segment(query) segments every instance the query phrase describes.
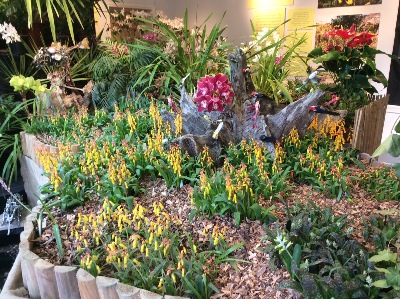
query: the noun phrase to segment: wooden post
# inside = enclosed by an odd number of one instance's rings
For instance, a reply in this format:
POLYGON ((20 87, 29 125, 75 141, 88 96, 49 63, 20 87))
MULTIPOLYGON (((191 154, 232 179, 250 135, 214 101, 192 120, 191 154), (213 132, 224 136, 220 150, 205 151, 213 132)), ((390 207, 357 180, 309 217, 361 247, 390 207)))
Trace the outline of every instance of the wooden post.
POLYGON ((81 299, 79 292, 78 284, 76 275, 77 271, 77 267, 63 266, 55 266, 54 270, 57 283, 57 286, 60 299, 81 299))
POLYGON ((140 289, 133 286, 132 286, 118 282, 117 285, 116 290, 119 297, 119 299, 141 299, 140 294, 140 289))
POLYGON ((96 283, 96 278, 92 275, 86 271, 82 269, 78 269, 76 277, 77 277, 79 291, 80 293, 81 299, 100 299, 99 293, 98 290, 96 283))
POLYGON ((101 299, 118 299, 118 295, 116 290, 116 286, 118 282, 118 279, 105 277, 103 276, 97 276, 96 278, 96 282, 99 294, 101 299))
POLYGON ((57 288, 57 284, 54 271, 54 265, 40 258, 35 264, 34 268, 35 268, 36 275, 40 293, 41 299, 59 299, 58 289, 57 288))
POLYGON ((22 150, 22 154, 25 155, 27 154, 26 139, 26 134, 23 130, 21 133, 20 131, 20 135, 22 150))
POLYGON ((141 297, 139 298, 144 299, 163 299, 163 296, 160 295, 146 290, 141 289, 140 293, 141 297))
POLYGON ((21 263, 23 282, 24 286, 28 291, 31 299, 40 299, 40 293, 34 266, 37 261, 39 260, 39 256, 28 250, 22 256, 21 263))

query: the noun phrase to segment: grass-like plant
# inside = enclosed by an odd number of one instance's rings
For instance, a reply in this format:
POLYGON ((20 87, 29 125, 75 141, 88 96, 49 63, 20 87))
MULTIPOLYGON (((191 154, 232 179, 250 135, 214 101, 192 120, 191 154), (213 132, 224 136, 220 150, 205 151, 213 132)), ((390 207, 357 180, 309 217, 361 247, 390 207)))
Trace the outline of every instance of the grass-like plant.
POLYGON ((276 30, 281 26, 284 26, 285 22, 279 26, 269 29, 265 28, 260 32, 256 31, 252 22, 253 40, 245 49, 248 62, 251 66, 252 78, 256 89, 261 92, 274 98, 277 103, 282 100, 292 102, 292 97, 287 87, 284 82, 289 75, 289 64, 291 60, 299 55, 297 52, 299 47, 306 41, 305 34, 299 38, 280 37, 276 30))
POLYGON ((130 46, 139 51, 153 51, 157 54, 157 58, 150 64, 138 70, 137 78, 137 82, 133 87, 144 85, 147 89, 156 88, 160 94, 167 96, 171 93, 176 93, 178 85, 185 76, 189 75, 185 82, 185 86, 189 92, 193 92, 199 79, 210 73, 225 73, 227 66, 227 54, 232 45, 225 41, 222 34, 226 28, 221 28, 222 19, 207 32, 206 23, 210 16, 200 25, 192 29, 189 27, 188 18, 188 10, 186 10, 183 20, 183 28, 179 29, 175 29, 155 17, 151 20, 139 19, 148 25, 143 29, 155 33, 158 37, 157 41, 147 40, 130 46))

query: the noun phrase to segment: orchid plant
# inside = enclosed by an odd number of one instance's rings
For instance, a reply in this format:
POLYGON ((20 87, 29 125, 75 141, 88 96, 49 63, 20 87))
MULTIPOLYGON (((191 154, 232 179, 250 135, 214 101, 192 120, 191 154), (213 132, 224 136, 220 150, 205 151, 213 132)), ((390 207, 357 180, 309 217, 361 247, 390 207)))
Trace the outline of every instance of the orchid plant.
POLYGON ((21 41, 21 39, 17 31, 13 25, 8 23, 2 23, 4 24, 0 24, 0 32, 2 36, 2 40, 3 38, 7 44, 11 43, 12 42, 21 41))
POLYGON ((274 98, 276 102, 292 102, 293 100, 288 88, 287 79, 290 74, 289 66, 292 60, 299 55, 299 46, 303 44, 306 40, 305 35, 301 36, 287 36, 283 37, 279 35, 278 28, 286 23, 286 22, 274 28, 262 28, 261 31, 257 32, 252 22, 251 23, 253 32, 252 39, 248 45, 241 47, 249 61, 250 71, 252 74, 252 79, 257 90, 269 96, 274 98))
POLYGON ((328 39, 328 46, 315 48, 308 55, 308 59, 312 59, 314 63, 319 64, 317 70, 326 72, 332 77, 333 85, 328 90, 340 97, 339 107, 343 109, 347 109, 350 117, 354 116, 355 110, 367 104, 370 101, 368 96, 378 92, 373 83, 381 83, 385 88, 387 85, 387 80, 383 73, 377 69, 375 59, 376 54, 384 54, 393 59, 395 57, 370 46, 373 40, 374 34, 367 32, 357 32, 354 23, 348 30, 342 29, 334 29, 327 33, 328 39))
POLYGON ((232 84, 228 81, 228 77, 222 74, 218 74, 214 76, 206 76, 200 79, 200 80, 197 84, 197 92, 193 100, 198 104, 198 111, 202 112, 206 110, 209 112, 213 111, 217 111, 222 112, 225 106, 231 104, 234 96, 234 93, 232 89, 232 84))

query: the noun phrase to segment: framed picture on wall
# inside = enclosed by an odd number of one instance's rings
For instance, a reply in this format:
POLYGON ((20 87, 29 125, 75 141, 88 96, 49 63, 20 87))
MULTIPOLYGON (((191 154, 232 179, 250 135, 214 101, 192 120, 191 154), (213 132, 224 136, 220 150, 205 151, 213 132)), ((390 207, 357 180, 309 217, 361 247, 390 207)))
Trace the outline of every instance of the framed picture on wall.
POLYGON ((359 6, 367 5, 382 4, 382 0, 318 0, 318 8, 323 8, 340 7, 359 6))
POLYGON ((370 47, 376 48, 377 44, 379 30, 380 18, 380 13, 373 13, 369 14, 342 15, 331 18, 330 22, 317 22, 315 41, 315 47, 327 48, 329 43, 336 42, 330 37, 328 33, 336 29, 341 29, 348 30, 354 24, 357 33, 368 32, 374 34, 370 47))
POLYGON ((141 28, 142 22, 136 19, 136 17, 143 18, 150 18, 154 13, 154 6, 129 5, 109 3, 107 2, 109 9, 109 14, 105 12, 105 16, 98 16, 99 20, 97 21, 99 29, 104 31, 102 37, 105 38, 110 38, 114 40, 122 41, 130 43, 136 38, 140 38, 142 33, 141 28))

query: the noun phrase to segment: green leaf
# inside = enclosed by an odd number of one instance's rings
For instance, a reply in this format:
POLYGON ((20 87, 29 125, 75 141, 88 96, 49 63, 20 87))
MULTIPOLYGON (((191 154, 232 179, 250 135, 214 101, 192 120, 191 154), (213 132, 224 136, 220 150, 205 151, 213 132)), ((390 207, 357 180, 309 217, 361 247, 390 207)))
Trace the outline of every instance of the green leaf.
POLYGON ((372 157, 375 157, 380 155, 384 153, 388 153, 394 157, 396 157, 400 156, 400 135, 394 134, 390 134, 375 151, 372 155, 372 157))
POLYGON ((129 196, 125 198, 125 200, 128 206, 128 210, 131 211, 132 211, 133 207, 133 202, 134 198, 133 196, 129 196))
POLYGON ((390 274, 387 274, 385 275, 387 279, 387 284, 390 286, 396 287, 400 287, 400 275, 399 270, 396 269, 391 267, 392 268, 388 268, 389 272, 390 270, 390 274))
POLYGON ((386 250, 379 251, 377 255, 375 255, 370 258, 369 259, 370 262, 374 262, 389 261, 396 263, 397 254, 392 252, 391 251, 386 249, 386 250))
POLYGON ((61 236, 58 224, 55 224, 51 227, 53 227, 53 230, 57 246, 60 256, 62 257, 64 256, 64 252, 62 242, 61 236))
POLYGON ((375 210, 372 212, 377 213, 385 216, 394 215, 399 211, 396 209, 391 209, 389 210, 375 210))
POLYGON ((189 222, 191 222, 194 218, 197 213, 197 209, 192 209, 189 214, 189 222))
POLYGON ((386 279, 381 279, 376 281, 375 281, 372 283, 370 284, 373 285, 373 286, 381 289, 385 289, 389 287, 387 284, 386 279))
POLYGON ((308 54, 307 58, 313 58, 321 56, 323 53, 323 51, 321 47, 319 47, 314 49, 308 54))
POLYGON ((341 54, 337 51, 334 50, 322 55, 314 60, 315 63, 320 63, 328 61, 337 60, 339 59, 340 55, 341 54))
POLYGON ((296 244, 293 251, 292 262, 294 262, 298 268, 300 265, 301 256, 302 252, 302 249, 300 245, 301 244, 296 244))
POLYGON ((241 213, 239 212, 234 212, 234 218, 236 226, 238 227, 240 226, 241 218, 241 213))
POLYGON ((384 268, 375 267, 375 269, 382 273, 389 274, 390 274, 390 271, 388 269, 384 268))

